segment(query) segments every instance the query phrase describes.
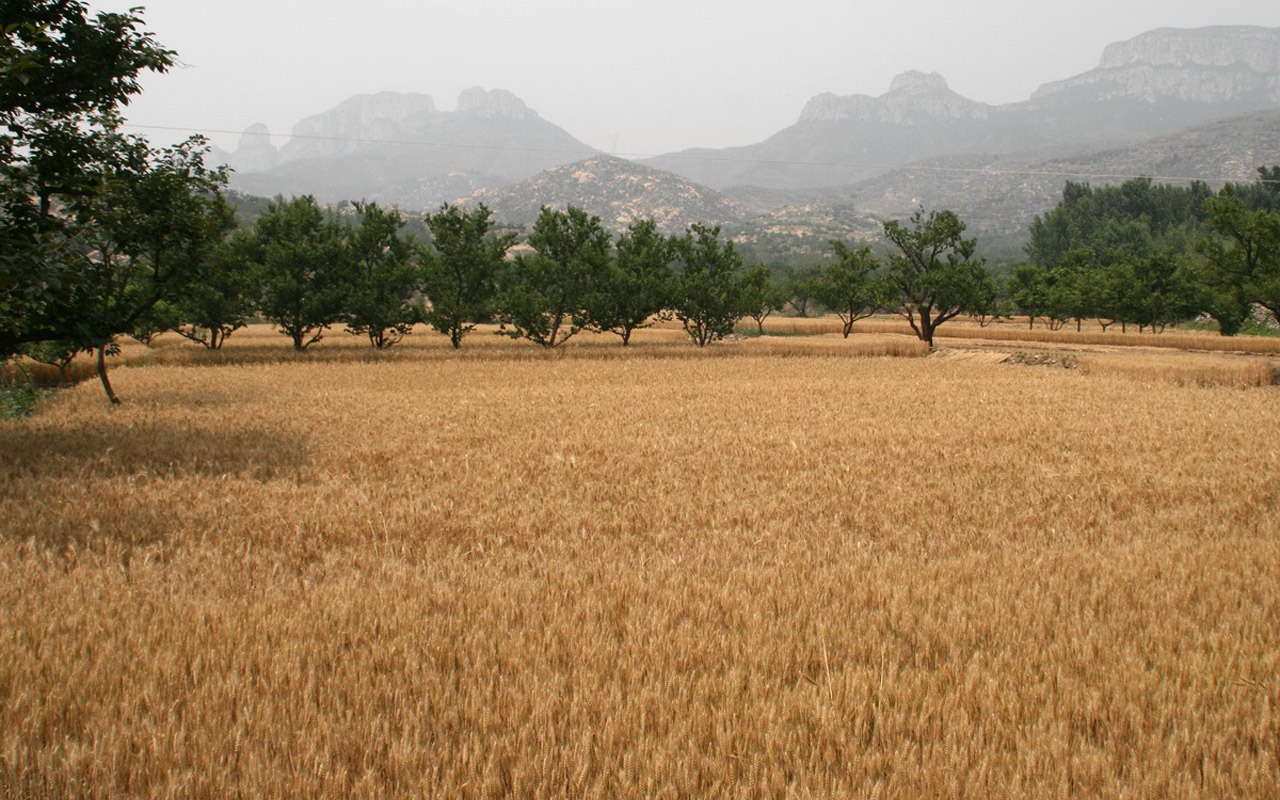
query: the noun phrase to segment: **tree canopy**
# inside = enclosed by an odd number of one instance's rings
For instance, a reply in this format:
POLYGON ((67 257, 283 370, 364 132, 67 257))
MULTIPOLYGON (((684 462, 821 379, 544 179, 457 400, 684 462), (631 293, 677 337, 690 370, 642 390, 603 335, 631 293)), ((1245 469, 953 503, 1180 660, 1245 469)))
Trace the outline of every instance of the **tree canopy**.
POLYGON ((76 328, 94 328, 93 337, 122 332, 108 320, 85 320, 84 315, 89 294, 95 290, 92 271, 86 269, 84 241, 134 239, 142 235, 138 214, 104 216, 113 210, 106 198, 124 199, 129 180, 145 180, 153 194, 164 190, 172 197, 176 182, 191 177, 196 195, 213 190, 220 176, 202 170, 194 157, 195 143, 154 155, 140 138, 120 134, 118 110, 140 91, 139 76, 146 71, 164 72, 173 64, 174 54, 156 43, 137 14, 100 13, 91 18, 86 4, 72 0, 21 0, 3 4, 0 20, 4 33, 0 46, 0 251, 0 354, 12 353, 23 342, 77 338, 76 328))
POLYGON ((422 317, 418 293, 422 282, 420 250, 412 238, 401 233, 406 221, 398 210, 381 208, 377 203, 359 202, 354 205, 360 221, 345 228, 345 253, 348 263, 350 283, 343 314, 347 330, 354 334, 366 336, 375 349, 387 349, 400 341, 422 317))
POLYGON ((261 272, 260 314, 272 321, 292 340, 294 349, 300 351, 321 340, 329 327, 343 318, 351 282, 343 226, 330 212, 328 216, 312 196, 301 196, 288 201, 278 198, 256 222, 247 255, 261 272))
POLYGON ((174 63, 174 55, 144 30, 139 12, 90 14, 86 4, 72 0, 18 0, 0 6, 0 278, 0 356, 8 357, 26 342, 60 341, 83 349, 98 348, 100 373, 109 398, 117 401, 106 377, 103 354, 116 335, 128 332, 191 278, 229 228, 231 216, 221 196, 226 174, 204 167, 205 142, 197 136, 174 147, 154 149, 141 137, 121 133, 120 109, 140 90, 139 77, 147 71, 164 72, 174 63))
POLYGON ((507 273, 498 304, 500 320, 508 335, 528 339, 546 348, 557 347, 592 324, 590 308, 603 274, 609 267, 612 246, 610 236, 598 217, 570 205, 564 212, 544 206, 528 239, 534 253, 520 255, 507 273))
POLYGON ((1198 243, 1198 250, 1205 258, 1204 268, 1199 272, 1200 278, 1216 290, 1219 301, 1231 304, 1237 311, 1254 303, 1264 307, 1280 321, 1280 201, 1280 167, 1270 171, 1260 169, 1261 179, 1253 190, 1227 185, 1216 196, 1205 201, 1204 205, 1212 235, 1198 243))
POLYGON ((673 249, 671 240, 659 232, 655 220, 643 219, 632 223, 616 242, 614 260, 604 272, 591 301, 590 315, 595 328, 617 334, 625 347, 629 344, 633 331, 650 325, 652 319, 667 308, 671 292, 673 249))
POLYGON ((437 212, 426 217, 426 223, 432 235, 432 248, 424 266, 424 289, 430 304, 424 318, 438 332, 449 336, 453 348, 459 348, 464 337, 479 321, 489 318, 494 312, 498 278, 508 251, 516 241, 513 234, 494 235, 491 211, 483 204, 469 211, 446 203, 437 212))
POLYGON ((843 242, 834 240, 829 243, 836 258, 812 283, 812 297, 836 313, 842 321, 842 334, 846 338, 851 334, 854 323, 875 313, 879 308, 891 306, 893 302, 893 287, 879 270, 881 265, 868 245, 855 250, 843 242))
POLYGON ((672 311, 694 343, 701 348, 732 333, 736 321, 743 316, 742 289, 742 260, 732 241, 721 241, 720 228, 694 224, 674 243, 679 269, 673 284, 672 311))
POLYGON ((965 224, 950 210, 930 212, 927 216, 921 208, 915 212, 905 225, 897 221, 884 222, 884 235, 898 251, 890 256, 887 272, 888 279, 897 290, 900 314, 905 317, 918 337, 932 348, 936 328, 968 310, 978 302, 988 284, 984 261, 975 257, 976 239, 964 239, 965 224))

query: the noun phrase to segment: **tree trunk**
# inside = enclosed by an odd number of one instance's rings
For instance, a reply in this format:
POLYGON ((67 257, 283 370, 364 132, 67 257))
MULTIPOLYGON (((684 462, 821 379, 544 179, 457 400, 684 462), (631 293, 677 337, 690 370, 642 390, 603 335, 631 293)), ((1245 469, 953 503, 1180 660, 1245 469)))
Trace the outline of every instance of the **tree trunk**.
POLYGON ((931 318, 928 314, 922 314, 920 324, 920 337, 926 344, 931 351, 934 349, 934 334, 936 326, 931 318))
POLYGON ((106 344, 98 348, 97 363, 97 370, 100 380, 108 399, 112 405, 120 405, 121 401, 112 388, 108 375, 105 361, 106 353, 106 344))

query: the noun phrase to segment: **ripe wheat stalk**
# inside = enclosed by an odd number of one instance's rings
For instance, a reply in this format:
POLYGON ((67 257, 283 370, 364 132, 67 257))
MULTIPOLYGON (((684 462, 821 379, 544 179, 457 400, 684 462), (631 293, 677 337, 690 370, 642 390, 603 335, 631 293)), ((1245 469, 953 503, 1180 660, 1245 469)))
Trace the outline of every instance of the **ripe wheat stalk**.
POLYGON ((233 797, 1266 797, 1280 792, 1280 509, 1277 390, 1139 380, 1120 369, 1046 369, 924 358, 844 357, 835 340, 726 343, 702 355, 654 330, 626 353, 614 343, 549 355, 477 338, 459 356, 423 337, 400 355, 374 359, 341 345, 298 359, 252 331, 215 358, 159 350, 114 374, 127 406, 110 410, 91 383, 66 392, 29 419, 0 427, 0 797, 20 798, 233 797))

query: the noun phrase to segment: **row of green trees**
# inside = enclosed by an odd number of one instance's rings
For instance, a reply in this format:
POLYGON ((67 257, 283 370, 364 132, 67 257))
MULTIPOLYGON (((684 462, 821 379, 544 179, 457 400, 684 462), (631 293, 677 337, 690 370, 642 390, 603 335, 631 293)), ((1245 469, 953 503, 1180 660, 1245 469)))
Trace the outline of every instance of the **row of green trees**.
MULTIPOLYGON (((489 210, 446 206, 424 219, 433 242, 426 247, 403 235, 404 217, 370 203, 356 203, 344 219, 305 197, 273 202, 255 225, 211 246, 196 281, 138 321, 142 334, 169 328, 215 349, 253 314, 271 320, 302 350, 339 322, 380 349, 394 345, 416 322, 428 322, 458 346, 478 321, 497 320, 505 333, 552 348, 585 329, 615 332, 626 346, 634 331, 663 316, 680 319, 695 345, 704 346, 731 332, 738 320, 752 316, 761 330, 766 316, 798 298, 764 264, 745 269, 732 241, 721 240, 718 229, 693 224, 682 236, 665 237, 651 220, 637 221, 615 241, 598 218, 572 206, 563 211, 545 207, 527 237, 527 251, 508 257, 518 237, 496 232, 489 210)), ((1203 184, 1175 188, 1141 180, 1099 189, 1068 183, 1059 207, 1034 222, 1028 253, 1034 260, 1015 269, 1002 288, 975 253, 977 240, 964 238, 965 225, 950 211, 918 212, 905 222, 884 223, 887 257, 833 240, 833 260, 807 277, 803 294, 840 316, 847 337, 856 321, 879 311, 897 311, 930 346, 939 325, 963 313, 984 318, 1014 310, 1055 327, 1089 318, 1152 329, 1207 313, 1218 319, 1224 333, 1235 333, 1251 305, 1276 304, 1265 279, 1275 246, 1264 234, 1276 220, 1274 170, 1255 185, 1225 187, 1216 197, 1203 184)))
POLYGON ((599 218, 573 206, 563 210, 544 208, 528 236, 526 251, 509 257, 518 237, 497 232, 486 206, 466 210, 449 204, 424 219, 432 241, 426 245, 403 235, 404 217, 371 203, 356 203, 352 220, 323 209, 310 196, 272 202, 251 229, 240 231, 212 250, 209 261, 216 266, 196 290, 179 292, 145 319, 149 332, 169 328, 214 349, 254 315, 272 321, 301 350, 320 340, 332 325, 342 324, 380 349, 395 345, 416 323, 425 322, 448 337, 456 348, 479 321, 498 321, 502 332, 552 349, 584 329, 615 332, 626 345, 634 331, 667 314, 682 320, 693 342, 703 346, 730 332, 738 319, 748 315, 762 316, 785 302, 762 267, 745 270, 732 242, 721 240, 718 229, 694 225, 681 237, 663 236, 652 219, 637 221, 615 241, 599 218))
MULTIPOLYGON (((678 319, 694 344, 703 347, 731 333, 739 321, 750 316, 762 331, 765 319, 793 298, 767 265, 745 266, 733 242, 721 237, 719 228, 693 224, 680 236, 664 236, 651 218, 633 223, 615 240, 599 218, 577 207, 543 209, 518 253, 516 234, 496 232, 488 208, 463 209, 449 204, 424 219, 432 241, 425 246, 402 234, 403 216, 370 203, 355 203, 350 220, 321 208, 311 196, 272 202, 251 229, 239 231, 210 250, 200 284, 179 292, 143 318, 141 336, 169 328, 214 349, 253 316, 270 320, 302 351, 338 323, 382 349, 397 343, 417 322, 427 322, 458 346, 479 321, 498 322, 501 333, 554 349, 583 330, 617 333, 625 347, 635 331, 662 319, 678 319)), ((995 283, 981 261, 972 258, 976 242, 962 237, 964 226, 954 214, 945 211, 885 224, 886 236, 898 249, 883 268, 871 249, 832 242, 836 258, 815 280, 816 297, 841 317, 847 337, 854 322, 884 308, 901 312, 926 343, 940 324, 995 298, 995 283)))

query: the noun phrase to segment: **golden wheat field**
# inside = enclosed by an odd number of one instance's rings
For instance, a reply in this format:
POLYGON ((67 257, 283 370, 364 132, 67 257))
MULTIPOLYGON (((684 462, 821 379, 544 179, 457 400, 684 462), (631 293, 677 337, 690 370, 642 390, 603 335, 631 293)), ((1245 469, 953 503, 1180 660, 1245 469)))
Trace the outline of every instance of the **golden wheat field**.
POLYGON ((670 330, 648 331, 624 351, 613 338, 586 339, 560 354, 476 334, 456 353, 425 333, 378 357, 340 334, 297 357, 269 330, 238 332, 219 355, 163 338, 153 351, 130 346, 112 377, 126 405, 113 409, 88 381, 0 428, 0 798, 1260 798, 1280 795, 1280 392, 1225 355, 1082 353, 1076 370, 934 355, 894 332, 731 341, 698 353, 670 330))

